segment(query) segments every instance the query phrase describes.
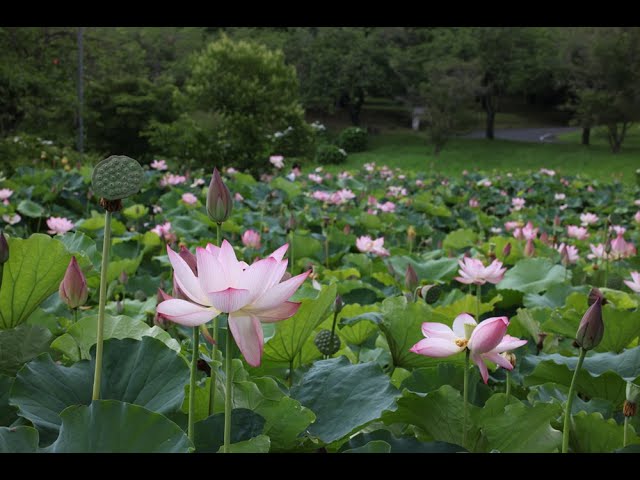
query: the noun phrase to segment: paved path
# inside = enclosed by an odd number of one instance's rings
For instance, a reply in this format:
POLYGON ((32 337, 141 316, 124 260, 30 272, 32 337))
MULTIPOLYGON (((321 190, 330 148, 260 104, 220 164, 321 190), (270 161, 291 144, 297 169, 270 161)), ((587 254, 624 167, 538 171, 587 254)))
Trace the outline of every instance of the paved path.
MULTIPOLYGON (((573 127, 549 127, 547 128, 506 129, 496 129, 494 133, 495 138, 516 141, 531 142, 562 143, 555 137, 558 135, 579 130, 579 128, 573 127)), ((463 138, 485 138, 485 130, 477 130, 463 136, 463 138)))

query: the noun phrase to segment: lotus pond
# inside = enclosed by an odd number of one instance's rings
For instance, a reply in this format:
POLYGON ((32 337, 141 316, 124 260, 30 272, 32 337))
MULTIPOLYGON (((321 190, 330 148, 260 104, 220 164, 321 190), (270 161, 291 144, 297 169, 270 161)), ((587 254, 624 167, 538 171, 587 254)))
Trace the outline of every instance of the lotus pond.
POLYGON ((638 451, 640 423, 636 414, 640 385, 640 262, 635 248, 640 240, 640 188, 545 170, 524 174, 487 175, 464 172, 460 180, 368 163, 360 170, 329 174, 320 168, 303 174, 280 157, 270 159, 272 171, 259 179, 231 168, 182 172, 159 159, 143 167, 128 157, 110 157, 94 167, 22 168, 0 182, 2 230, 0 241, 0 452, 427 452, 595 452, 638 451))

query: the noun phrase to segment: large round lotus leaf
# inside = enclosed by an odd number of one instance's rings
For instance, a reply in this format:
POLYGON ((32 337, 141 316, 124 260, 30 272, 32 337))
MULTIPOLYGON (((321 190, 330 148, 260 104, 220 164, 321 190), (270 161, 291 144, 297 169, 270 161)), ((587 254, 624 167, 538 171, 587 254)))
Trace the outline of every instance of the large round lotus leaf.
POLYGON ((95 194, 100 197, 110 200, 115 200, 125 198, 138 192, 142 184, 143 176, 143 170, 140 164, 135 160, 129 157, 115 155, 103 160, 95 166, 92 177, 92 184, 95 194))

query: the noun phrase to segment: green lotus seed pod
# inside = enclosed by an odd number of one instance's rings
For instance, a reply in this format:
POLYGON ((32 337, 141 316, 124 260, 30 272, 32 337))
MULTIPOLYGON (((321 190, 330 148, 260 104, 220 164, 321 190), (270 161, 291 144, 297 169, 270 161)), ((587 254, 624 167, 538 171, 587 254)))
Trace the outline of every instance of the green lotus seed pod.
POLYGON ((113 155, 99 162, 93 170, 92 181, 93 190, 98 197, 108 200, 119 200, 135 194, 140 190, 143 178, 143 170, 140 164, 135 160, 129 157, 120 155, 113 155))
POLYGON ((339 351, 341 346, 340 340, 337 334, 334 334, 332 339, 331 330, 323 329, 318 333, 314 339, 314 343, 320 352, 326 355, 332 355, 339 351))

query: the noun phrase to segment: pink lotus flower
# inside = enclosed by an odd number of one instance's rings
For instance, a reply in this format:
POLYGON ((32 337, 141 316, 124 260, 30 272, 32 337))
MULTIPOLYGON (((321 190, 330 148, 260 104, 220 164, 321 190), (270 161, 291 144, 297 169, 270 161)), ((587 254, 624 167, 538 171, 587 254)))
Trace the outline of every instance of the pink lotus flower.
POLYGON ((284 157, 280 155, 271 155, 269 159, 270 162, 275 168, 280 169, 284 168, 284 157))
POLYGON ((617 235, 617 237, 611 241, 610 245, 611 249, 610 254, 611 258, 615 260, 623 258, 627 258, 632 256, 636 254, 636 249, 633 243, 625 241, 622 233, 617 235))
POLYGON ((397 198, 407 196, 407 191, 404 187, 396 186, 390 186, 388 189, 387 195, 391 197, 395 197, 397 198))
POLYGON ((259 233, 251 229, 244 231, 242 238, 242 243, 247 247, 256 249, 260 249, 261 245, 261 237, 259 233))
POLYGON ((194 194, 187 192, 182 195, 182 201, 189 205, 193 205, 197 203, 198 199, 197 198, 194 194))
POLYGON ((155 216, 155 214, 159 214, 163 212, 163 208, 158 205, 152 205, 152 212, 155 216))
POLYGON ((5 222, 11 225, 17 224, 21 221, 21 217, 18 213, 10 215, 5 213, 2 217, 5 222))
POLYGON ((241 352, 249 365, 256 367, 260 365, 264 342, 261 322, 271 323, 289 318, 297 312, 300 303, 288 301, 311 272, 307 271, 281 283, 288 261, 282 259, 288 247, 287 243, 275 251, 268 257, 248 265, 244 262, 238 261, 232 246, 225 239, 220 248, 209 243, 206 248, 198 247, 196 251, 198 276, 179 255, 169 248, 167 250, 177 284, 189 300, 171 299, 158 304, 157 311, 167 319, 186 326, 197 326, 208 322, 223 312, 228 313, 228 321, 231 332, 241 352))
POLYGON ((640 293, 640 273, 637 271, 634 271, 630 272, 632 279, 631 281, 628 280, 624 280, 624 283, 632 290, 637 293, 640 293))
POLYGON ((423 180, 419 179, 418 178, 415 182, 415 185, 418 187, 423 187, 425 185, 423 180))
POLYGON ((575 246, 571 245, 567 245, 564 243, 559 244, 554 247, 562 256, 566 258, 566 262, 570 264, 576 263, 579 259, 579 255, 578 250, 575 246))
POLYGON ((557 193, 554 195, 554 199, 558 201, 562 201, 566 199, 566 195, 563 193, 557 193))
POLYGON ((581 224, 583 227, 594 224, 598 222, 598 216, 592 213, 584 213, 580 215, 581 224))
POLYGON ((391 213, 395 212, 396 206, 396 204, 392 202, 388 201, 382 204, 378 204, 377 207, 382 211, 387 213, 391 213))
POLYGON ((626 228, 622 226, 618 225, 613 225, 609 227, 609 231, 613 232, 617 235, 624 235, 625 232, 626 234, 626 228))
POLYGON ((186 182, 186 177, 169 173, 164 175, 160 181, 160 185, 164 187, 167 186, 173 186, 181 184, 186 182))
POLYGON ((232 167, 228 167, 225 171, 225 174, 229 176, 233 176, 238 173, 238 172, 239 171, 232 167))
POLYGON ((151 231, 167 242, 170 243, 176 240, 176 236, 171 231, 171 222, 165 222, 164 224, 160 224, 155 226, 151 231))
POLYGON ((468 204, 470 208, 477 208, 479 207, 479 203, 477 199, 475 198, 470 198, 468 204))
POLYGON ((324 178, 320 175, 313 173, 312 173, 308 175, 309 180, 319 184, 322 183, 323 179, 324 178))
POLYGON ((195 180, 194 181, 191 185, 191 188, 196 188, 200 186, 204 186, 206 183, 204 179, 200 178, 199 178, 195 180))
POLYGON ((317 200, 325 202, 329 200, 330 199, 330 195, 327 191, 317 190, 312 193, 312 198, 313 198, 317 200))
POLYGON ((586 240, 589 236, 589 234, 586 228, 573 225, 569 225, 567 228, 567 233, 568 237, 573 238, 575 238, 579 240, 586 240))
POLYGON ((528 342, 505 334, 510 321, 505 317, 494 317, 486 319, 477 324, 473 317, 465 312, 456 317, 452 328, 440 323, 428 322, 422 323, 422 332, 426 338, 415 344, 409 351, 422 355, 435 358, 442 358, 454 355, 468 349, 470 353, 470 359, 478 366, 484 383, 488 383, 488 370, 484 360, 491 361, 508 370, 513 370, 513 365, 500 354, 515 349, 528 342))
POLYGON ((370 162, 372 163, 366 163, 363 165, 364 169, 368 172, 373 172, 375 169, 375 162, 370 162))
POLYGON ((507 269, 502 267, 503 263, 496 259, 486 268, 480 260, 467 257, 464 258, 458 262, 461 267, 459 271, 460 276, 455 278, 458 281, 465 284, 471 284, 482 285, 488 282, 494 284, 500 283, 507 269))
POLYGON ((635 215, 634 214, 634 219, 636 223, 640 223, 640 211, 637 211, 635 215))
POLYGON ((593 245, 595 244, 590 244, 590 249, 592 253, 588 254, 587 258, 592 260, 598 258, 603 259, 607 259, 607 255, 604 244, 593 245))
POLYGON ((517 211, 521 210, 524 206, 526 202, 525 199, 516 197, 512 199, 512 209, 513 211, 517 211))
POLYGON ((13 190, 5 188, 1 189, 0 190, 0 200, 2 200, 5 205, 9 204, 9 200, 8 200, 14 192, 13 190))
POLYGON ((530 220, 524 227, 520 228, 516 228, 513 233, 514 237, 517 239, 523 239, 529 241, 535 240, 537 238, 538 228, 533 228, 532 222, 530 220))
POLYGON ((62 301, 68 305, 70 309, 75 309, 85 304, 88 297, 88 291, 86 279, 76 260, 75 256, 73 256, 68 266, 62 281, 59 286, 59 295, 62 301))
POLYGON ((540 171, 543 175, 548 175, 551 177, 552 177, 556 174, 555 170, 550 170, 547 168, 541 168, 540 171))
POLYGON ((49 228, 48 233, 51 234, 63 234, 74 228, 75 225, 69 220, 63 217, 50 217, 46 222, 49 228))
POLYGON ((354 178, 352 174, 351 173, 347 171, 344 171, 338 174, 338 178, 341 180, 353 179, 354 178))
POLYGON ((486 187, 490 187, 492 186, 492 182, 491 181, 487 179, 484 179, 480 181, 479 180, 478 185, 481 186, 486 187))
POLYGON ((240 202, 244 201, 244 197, 239 193, 237 191, 234 195, 234 200, 238 202, 240 202))
POLYGON ((164 171, 168 169, 168 168, 167 164, 165 160, 153 160, 155 161, 151 162, 150 167, 156 170, 160 171, 164 171))
POLYGON ((384 237, 382 237, 372 240, 370 236, 361 236, 356 239, 356 246, 360 252, 367 253, 371 253, 375 255, 382 256, 389 256, 390 252, 383 247, 384 243, 384 237))
POLYGON ((509 222, 505 222, 504 226, 506 231, 509 232, 517 228, 520 228, 522 224, 518 221, 507 221, 509 222))

